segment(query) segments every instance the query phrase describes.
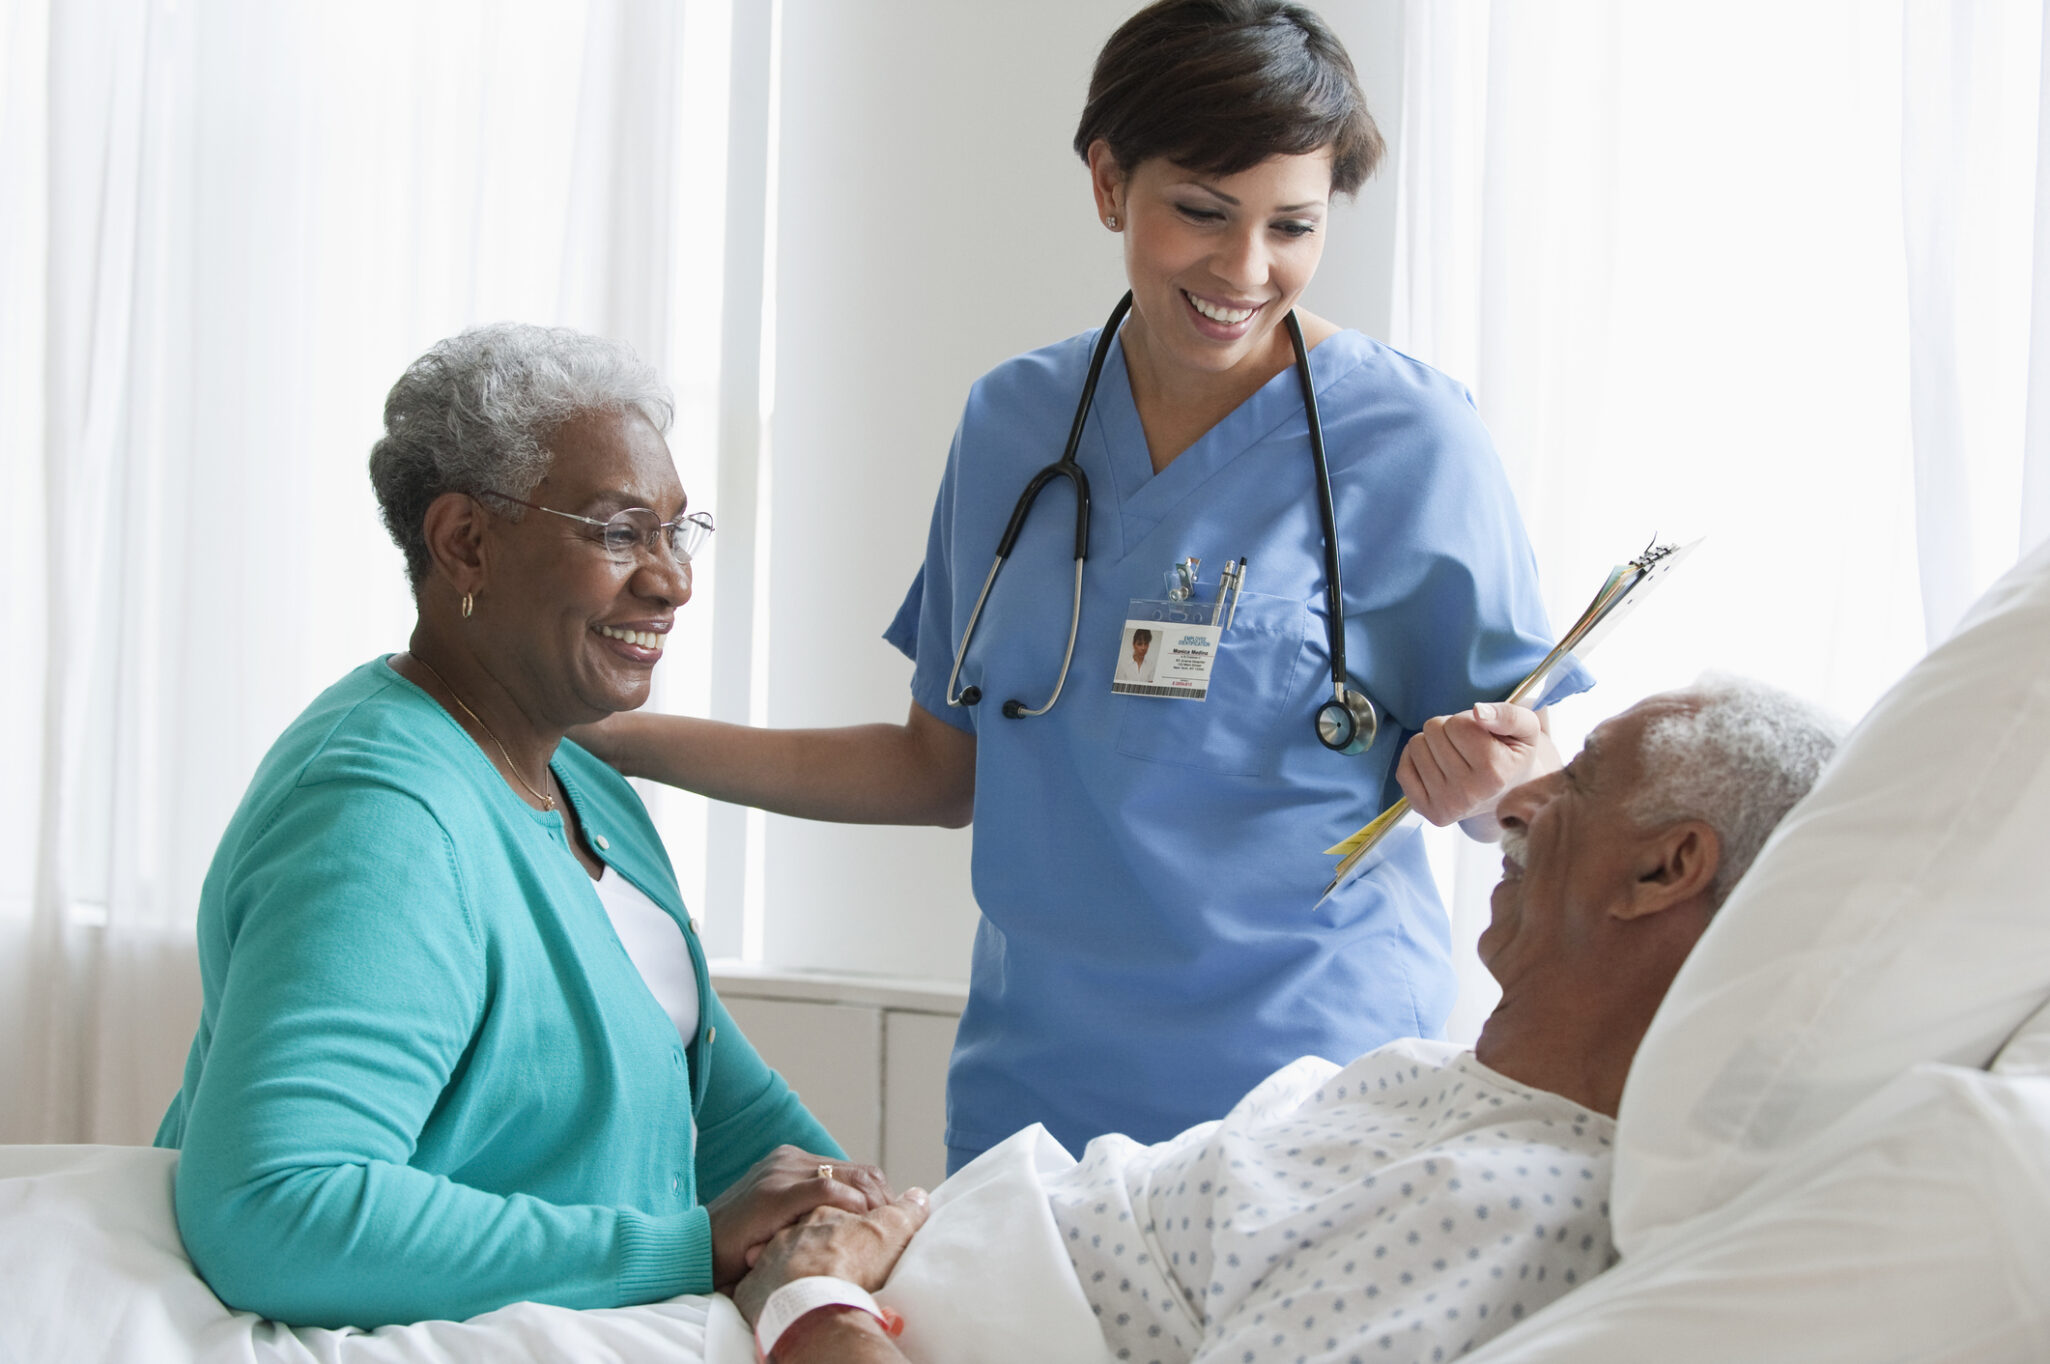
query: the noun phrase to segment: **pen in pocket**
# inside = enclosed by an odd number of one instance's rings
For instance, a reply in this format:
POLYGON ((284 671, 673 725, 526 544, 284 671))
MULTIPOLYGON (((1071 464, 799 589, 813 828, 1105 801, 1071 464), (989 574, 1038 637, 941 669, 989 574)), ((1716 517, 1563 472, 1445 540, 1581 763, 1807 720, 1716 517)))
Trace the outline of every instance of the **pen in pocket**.
POLYGON ((1236 608, 1246 570, 1249 564, 1249 558, 1242 558, 1227 567, 1221 576, 1218 600, 1218 607, 1220 632, 1228 630, 1235 616, 1236 608))

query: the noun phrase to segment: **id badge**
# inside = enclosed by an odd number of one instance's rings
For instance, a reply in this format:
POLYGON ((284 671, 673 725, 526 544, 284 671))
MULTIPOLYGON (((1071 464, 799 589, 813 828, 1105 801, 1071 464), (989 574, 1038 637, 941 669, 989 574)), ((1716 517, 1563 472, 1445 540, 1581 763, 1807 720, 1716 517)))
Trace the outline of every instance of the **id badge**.
POLYGON ((1112 692, 1122 695, 1205 701, 1221 635, 1215 602, 1133 599, 1129 605, 1113 673, 1112 692))

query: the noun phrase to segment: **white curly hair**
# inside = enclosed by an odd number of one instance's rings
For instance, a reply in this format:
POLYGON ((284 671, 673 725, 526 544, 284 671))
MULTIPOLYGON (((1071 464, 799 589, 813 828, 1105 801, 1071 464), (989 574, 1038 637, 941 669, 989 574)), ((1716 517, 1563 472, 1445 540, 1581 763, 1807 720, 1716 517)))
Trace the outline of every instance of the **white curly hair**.
POLYGON ((1846 727, 1827 711, 1787 692, 1747 678, 1714 673, 1705 675, 1674 698, 1692 703, 1669 710, 1647 723, 1639 745, 1644 782, 1630 802, 1629 813, 1640 825, 1654 826, 1688 818, 1701 819, 1715 829, 1720 843, 1720 860, 1710 894, 1718 907, 1751 864, 1775 827, 1812 786, 1841 741, 1846 727))
POLYGON ((545 475, 552 456, 545 443, 554 430, 570 418, 590 412, 637 412, 659 431, 667 431, 675 410, 671 391, 652 367, 622 343, 565 328, 497 322, 470 328, 437 344, 411 364, 389 392, 384 409, 385 434, 373 447, 368 466, 384 523, 405 556, 408 578, 416 594, 430 564, 423 526, 428 505, 445 492, 479 493, 488 489, 525 499, 545 475))

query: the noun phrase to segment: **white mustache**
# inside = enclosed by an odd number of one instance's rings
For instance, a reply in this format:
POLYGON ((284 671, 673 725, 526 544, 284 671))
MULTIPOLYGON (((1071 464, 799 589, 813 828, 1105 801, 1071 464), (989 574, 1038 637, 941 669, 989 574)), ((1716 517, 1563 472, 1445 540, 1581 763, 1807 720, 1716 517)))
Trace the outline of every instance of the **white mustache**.
POLYGON ((1499 845, 1506 859, 1514 864, 1520 870, 1525 866, 1524 857, 1527 840, 1527 831, 1512 829, 1503 829, 1499 845))

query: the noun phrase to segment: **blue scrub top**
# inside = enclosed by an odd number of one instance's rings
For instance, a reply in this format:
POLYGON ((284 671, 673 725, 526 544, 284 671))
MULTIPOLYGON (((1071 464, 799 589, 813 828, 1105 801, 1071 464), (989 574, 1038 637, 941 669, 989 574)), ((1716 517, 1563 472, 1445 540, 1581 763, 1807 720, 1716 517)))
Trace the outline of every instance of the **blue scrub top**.
MULTIPOLYGON (((1382 713, 1380 738, 1364 756, 1338 756, 1317 742, 1313 713, 1330 694, 1321 527, 1299 378, 1288 368, 1155 475, 1118 343, 1111 347, 1078 455, 1093 491, 1090 542, 1073 668, 1056 707, 1040 718, 1003 718, 1005 698, 1043 705, 1060 670, 1072 593, 1074 495, 1064 479, 1044 490, 986 605, 959 682, 984 691, 977 708, 945 704, 953 655, 1020 490, 1063 447, 1097 331, 1001 364, 973 386, 948 459, 922 568, 885 636, 915 661, 913 699, 935 716, 977 736, 972 880, 982 917, 949 1077, 947 1143, 955 1165, 1036 1120, 1073 1152, 1106 1131, 1152 1143, 1219 1115, 1282 1063, 1312 1053, 1342 1064, 1395 1037, 1438 1037, 1455 995, 1447 922, 1415 832, 1399 835, 1384 861, 1312 913, 1336 862, 1320 854, 1400 794, 1392 773, 1404 743, 1426 719, 1504 695, 1543 659, 1551 639, 1524 530, 1492 444, 1463 387, 1357 332, 1339 332, 1311 351, 1343 553, 1348 671, 1382 713), (1109 690, 1130 599, 1161 597, 1164 571, 1193 555, 1210 590, 1226 560, 1250 557, 1246 584, 1203 702, 1115 695, 1109 690)), ((1548 702, 1590 685, 1570 662, 1556 677, 1548 702)))

